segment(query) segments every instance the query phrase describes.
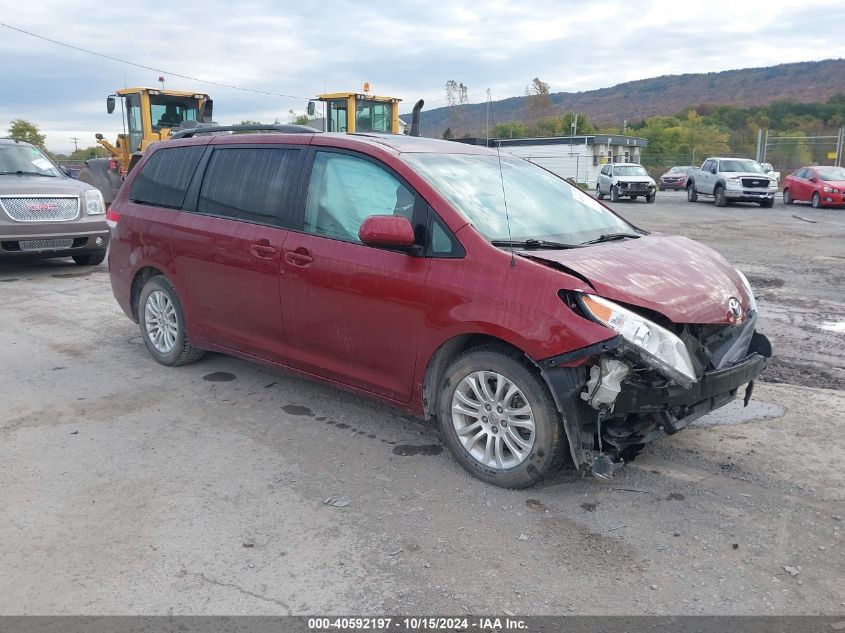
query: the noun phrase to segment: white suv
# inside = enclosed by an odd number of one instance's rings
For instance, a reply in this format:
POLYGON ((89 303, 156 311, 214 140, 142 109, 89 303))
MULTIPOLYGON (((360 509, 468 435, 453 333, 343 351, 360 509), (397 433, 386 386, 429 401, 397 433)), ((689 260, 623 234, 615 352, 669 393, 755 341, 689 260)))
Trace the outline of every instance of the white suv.
POLYGON ((598 199, 603 200, 605 196, 609 196, 612 202, 616 202, 622 197, 627 197, 634 200, 641 196, 645 197, 646 201, 650 203, 654 202, 656 191, 656 183, 641 165, 633 163, 608 163, 603 166, 598 177, 596 190, 598 199))

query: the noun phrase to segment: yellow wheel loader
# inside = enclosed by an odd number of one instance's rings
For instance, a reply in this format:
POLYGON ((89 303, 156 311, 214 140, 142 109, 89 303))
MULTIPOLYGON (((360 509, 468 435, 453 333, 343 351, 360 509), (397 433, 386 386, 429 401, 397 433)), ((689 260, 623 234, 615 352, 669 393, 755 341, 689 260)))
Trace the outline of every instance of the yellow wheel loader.
POLYGON ((107 113, 112 114, 119 98, 123 121, 124 133, 118 135, 115 144, 105 140, 102 134, 96 134, 97 142, 110 152, 110 158, 89 159, 76 178, 93 185, 102 192, 106 206, 113 201, 125 176, 134 166, 151 143, 169 138, 173 132, 194 127, 204 123, 211 123, 213 102, 207 94, 150 88, 124 88, 107 97, 107 113))

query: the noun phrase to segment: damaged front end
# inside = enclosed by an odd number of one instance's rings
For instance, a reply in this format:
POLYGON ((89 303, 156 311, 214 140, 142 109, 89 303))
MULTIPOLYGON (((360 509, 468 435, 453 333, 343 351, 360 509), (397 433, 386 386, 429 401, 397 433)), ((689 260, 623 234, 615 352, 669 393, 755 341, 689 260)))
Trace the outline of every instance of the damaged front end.
POLYGON ((771 346, 767 338, 756 331, 757 311, 753 298, 745 314, 728 314, 725 324, 675 324, 655 313, 634 309, 591 295, 574 294, 565 297, 571 308, 618 333, 608 341, 542 361, 541 368, 561 411, 574 463, 577 468, 590 469, 598 478, 609 479, 617 467, 637 454, 645 444, 680 430, 696 419, 730 402, 745 384, 745 405, 749 401, 755 380, 764 369, 771 354, 771 346))

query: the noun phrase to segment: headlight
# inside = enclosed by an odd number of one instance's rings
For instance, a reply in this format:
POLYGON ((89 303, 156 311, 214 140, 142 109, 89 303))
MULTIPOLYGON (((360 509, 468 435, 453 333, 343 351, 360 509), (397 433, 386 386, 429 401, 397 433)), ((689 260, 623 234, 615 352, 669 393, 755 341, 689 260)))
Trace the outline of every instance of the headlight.
POLYGON ((823 191, 826 193, 839 193, 839 190, 836 188, 827 186, 823 186, 823 191))
POLYGON ((581 294, 580 298, 584 307, 595 319, 621 335, 632 346, 636 348, 643 360, 673 380, 686 387, 691 386, 697 379, 691 358, 687 349, 682 341, 670 331, 647 319, 609 300, 593 295, 581 294))
POLYGON ((97 215, 105 213, 105 207, 103 197, 100 191, 95 189, 96 190, 89 190, 85 192, 86 211, 88 215, 97 215))
POLYGON ((746 276, 741 270, 735 269, 737 273, 740 277, 743 282, 749 298, 748 312, 752 311, 756 312, 757 308, 756 299, 749 281, 746 276))

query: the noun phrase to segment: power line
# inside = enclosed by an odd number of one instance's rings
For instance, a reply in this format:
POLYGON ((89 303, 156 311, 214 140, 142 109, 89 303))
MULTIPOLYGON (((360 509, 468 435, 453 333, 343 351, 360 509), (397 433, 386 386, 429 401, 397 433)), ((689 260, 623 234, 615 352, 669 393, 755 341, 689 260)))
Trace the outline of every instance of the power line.
POLYGON ((231 89, 277 97, 300 99, 309 99, 309 97, 285 94, 246 88, 228 84, 206 80, 186 75, 144 65, 87 49, 24 30, 20 28, 4 23, 0 22, 0 26, 45 41, 61 46, 103 58, 120 63, 163 74, 177 77, 197 82, 231 89))

